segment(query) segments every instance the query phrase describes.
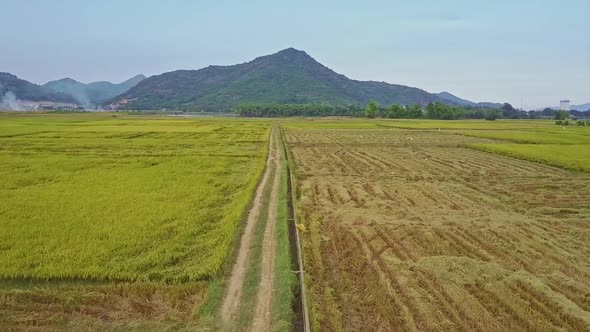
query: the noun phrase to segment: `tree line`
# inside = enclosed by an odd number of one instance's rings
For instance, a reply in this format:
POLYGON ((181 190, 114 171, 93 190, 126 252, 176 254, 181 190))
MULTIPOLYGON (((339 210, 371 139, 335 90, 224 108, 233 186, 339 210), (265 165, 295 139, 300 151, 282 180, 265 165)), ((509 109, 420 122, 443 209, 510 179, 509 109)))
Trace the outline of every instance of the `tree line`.
POLYGON ((363 117, 363 108, 359 105, 339 105, 317 104, 243 104, 236 107, 234 111, 238 116, 245 117, 282 117, 303 116, 307 117, 324 116, 340 116, 363 117))
MULTIPOLYGON (((356 105, 305 104, 243 104, 236 107, 234 111, 240 117, 285 117, 302 116, 306 117, 341 116, 376 118, 435 119, 445 120, 468 119, 479 119, 494 120, 499 118, 516 119, 532 119, 545 117, 564 116, 558 111, 553 110, 533 111, 524 111, 515 109, 507 102, 500 108, 486 108, 455 106, 437 102, 428 104, 424 107, 420 105, 403 105, 393 104, 388 107, 383 107, 371 100, 366 106, 356 105)), ((590 112, 580 112, 587 113, 590 117, 590 112)))
POLYGON ((418 104, 405 106, 394 104, 387 108, 380 107, 376 102, 372 101, 365 107, 358 105, 338 105, 316 104, 243 104, 236 107, 234 111, 238 116, 245 117, 283 117, 302 116, 306 117, 327 116, 343 116, 377 118, 400 118, 417 119, 421 118, 440 119, 485 118, 491 115, 495 118, 499 112, 495 110, 483 109, 477 109, 471 110, 460 107, 447 105, 440 103, 431 103, 424 107, 418 104))

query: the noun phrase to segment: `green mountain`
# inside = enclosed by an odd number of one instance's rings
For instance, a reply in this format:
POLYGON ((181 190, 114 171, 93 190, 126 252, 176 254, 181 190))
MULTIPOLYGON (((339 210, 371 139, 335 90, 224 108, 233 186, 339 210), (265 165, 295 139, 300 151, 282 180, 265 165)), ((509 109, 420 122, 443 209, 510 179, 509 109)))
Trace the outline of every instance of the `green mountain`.
POLYGON ((485 108, 501 108, 503 104, 499 103, 487 102, 474 102, 460 98, 448 92, 441 92, 436 94, 439 97, 451 103, 461 106, 467 106, 485 108))
POLYGON ((336 104, 364 104, 373 99, 382 105, 399 104, 426 104, 430 102, 448 102, 437 96, 420 89, 401 85, 390 84, 383 82, 353 80, 335 72, 319 63, 306 53, 292 48, 288 48, 272 55, 263 56, 246 63, 227 66, 211 66, 197 70, 180 70, 157 75, 144 80, 126 92, 107 103, 111 107, 119 109, 183 109, 213 111, 229 111, 234 107, 243 103, 258 103, 301 104, 317 103, 336 104))
POLYGON ((75 103, 75 100, 70 96, 58 92, 48 91, 37 85, 17 77, 17 76, 7 73, 0 72, 0 103, 4 104, 17 102, 18 101, 41 101, 67 103, 75 103))
POLYGON ((144 75, 138 75, 119 84, 104 81, 85 84, 69 78, 49 82, 41 87, 45 90, 51 92, 61 93, 72 96, 79 104, 85 107, 93 107, 101 104, 125 92, 146 78, 144 75))

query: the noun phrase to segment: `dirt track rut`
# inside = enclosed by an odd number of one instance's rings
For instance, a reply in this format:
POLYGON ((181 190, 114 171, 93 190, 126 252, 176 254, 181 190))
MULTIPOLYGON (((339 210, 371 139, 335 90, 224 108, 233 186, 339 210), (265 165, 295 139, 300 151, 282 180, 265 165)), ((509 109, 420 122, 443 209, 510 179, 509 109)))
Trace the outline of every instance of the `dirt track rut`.
POLYGON ((253 322, 252 331, 271 331, 271 306, 274 281, 274 277, 276 254, 276 239, 275 228, 277 220, 278 197, 281 174, 280 163, 280 159, 277 152, 277 157, 274 159, 275 167, 269 205, 268 216, 264 234, 262 260, 261 277, 258 289, 256 310, 253 322))
POLYGON ((254 231, 259 220, 263 202, 263 197, 265 190, 269 184, 269 179, 272 174, 272 185, 269 206, 263 239, 261 275, 256 297, 256 307, 251 330, 256 331, 269 331, 271 324, 271 314, 272 292, 274 277, 276 240, 275 233, 280 177, 280 158, 277 146, 276 130, 273 129, 270 136, 269 151, 265 169, 253 201, 240 242, 239 250, 227 285, 227 291, 221 309, 221 316, 225 324, 232 322, 238 315, 242 293, 243 284, 248 266, 251 262, 251 250, 254 238, 254 231))

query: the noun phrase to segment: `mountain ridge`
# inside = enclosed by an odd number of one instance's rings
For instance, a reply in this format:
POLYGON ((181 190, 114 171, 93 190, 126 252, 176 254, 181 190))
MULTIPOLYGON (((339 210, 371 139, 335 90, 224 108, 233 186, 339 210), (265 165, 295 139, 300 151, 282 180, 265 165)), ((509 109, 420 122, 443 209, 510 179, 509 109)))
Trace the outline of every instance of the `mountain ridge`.
POLYGON ((85 107, 95 107, 125 92, 146 78, 142 73, 117 84, 106 81, 100 81, 88 83, 83 83, 70 78, 65 78, 48 82, 41 86, 44 90, 52 92, 66 94, 71 96, 81 105, 85 107))
POLYGON ((373 99, 384 106, 392 103, 405 104, 426 104, 430 102, 450 102, 418 88, 383 82, 354 80, 336 72, 318 62, 304 51, 288 48, 273 54, 261 56, 245 63, 223 66, 209 66, 196 70, 181 70, 155 75, 143 81, 128 91, 108 102, 109 106, 118 109, 184 109, 214 111, 228 111, 241 103, 260 103, 297 104, 316 103, 339 104, 364 104, 373 99))
POLYGON ((435 94, 439 97, 452 102, 460 106, 464 106, 486 108, 500 108, 503 104, 499 103, 489 102, 475 102, 460 98, 453 94, 444 90, 443 92, 437 93, 435 94))
POLYGON ((20 101, 48 102, 71 103, 75 103, 75 101, 72 97, 62 93, 58 93, 45 90, 40 86, 20 78, 12 74, 4 72, 0 72, 0 106, 11 109, 18 108, 17 105, 20 101))

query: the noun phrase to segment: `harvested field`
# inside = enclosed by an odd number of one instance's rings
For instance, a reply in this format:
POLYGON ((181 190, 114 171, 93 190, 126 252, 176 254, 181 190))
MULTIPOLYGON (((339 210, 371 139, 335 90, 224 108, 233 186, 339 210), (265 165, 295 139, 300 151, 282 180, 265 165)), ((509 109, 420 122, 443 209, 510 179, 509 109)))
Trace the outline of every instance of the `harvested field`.
POLYGON ((313 129, 287 125, 286 138, 295 164, 299 215, 306 228, 303 236, 305 263, 311 297, 311 316, 315 330, 440 330, 573 330, 584 331, 590 329, 590 203, 590 175, 551 167, 538 163, 465 148, 466 144, 497 144, 498 140, 458 135, 447 131, 411 129, 313 129))

